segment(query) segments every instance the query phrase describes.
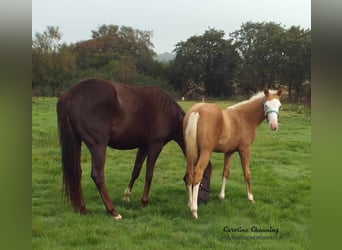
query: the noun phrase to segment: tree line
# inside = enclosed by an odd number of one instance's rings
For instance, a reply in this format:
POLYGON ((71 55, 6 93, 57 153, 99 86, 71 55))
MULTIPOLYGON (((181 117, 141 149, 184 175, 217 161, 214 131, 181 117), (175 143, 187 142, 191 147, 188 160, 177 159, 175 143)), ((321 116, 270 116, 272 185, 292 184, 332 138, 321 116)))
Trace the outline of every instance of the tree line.
POLYGON ((240 96, 247 96, 261 89, 266 85, 274 88, 280 85, 288 90, 288 97, 294 101, 310 100, 311 90, 311 30, 295 26, 288 28, 272 22, 247 22, 226 37, 224 31, 210 28, 201 35, 190 36, 186 41, 177 42, 174 50, 175 58, 167 63, 158 62, 152 41, 153 31, 141 31, 128 26, 106 25, 100 25, 97 30, 91 30, 91 39, 71 44, 61 43, 62 34, 58 27, 48 26, 43 33, 36 32, 32 39, 32 87, 33 95, 57 96, 64 90, 83 78, 90 77, 97 77, 127 84, 138 85, 157 85, 175 97, 197 98, 202 97, 224 98, 240 96))

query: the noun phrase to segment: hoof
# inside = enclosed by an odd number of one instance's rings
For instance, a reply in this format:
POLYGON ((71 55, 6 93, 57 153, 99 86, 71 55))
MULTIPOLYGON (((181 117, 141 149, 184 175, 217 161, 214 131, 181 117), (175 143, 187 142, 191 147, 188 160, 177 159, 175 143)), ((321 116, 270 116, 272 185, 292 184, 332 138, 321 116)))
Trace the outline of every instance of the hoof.
POLYGON ((128 201, 129 202, 130 201, 130 197, 131 191, 129 187, 127 187, 124 192, 124 196, 123 199, 124 201, 128 201))
POLYGON ((122 217, 119 213, 117 216, 114 216, 114 219, 117 221, 122 219, 122 217))
POLYGON ((223 201, 225 198, 225 196, 219 195, 218 197, 220 201, 223 201))
POLYGON ((254 203, 254 196, 250 193, 248 193, 248 198, 251 203, 254 203))
POLYGON ((79 211, 80 215, 89 215, 89 213, 86 208, 81 208, 79 211))
POLYGON ((198 219, 198 217, 197 210, 192 210, 192 215, 193 219, 198 219))
POLYGON ((131 200, 130 201, 130 196, 124 196, 123 199, 123 201, 130 202, 131 200))
POLYGON ((147 207, 149 202, 150 201, 146 200, 141 199, 141 202, 144 207, 147 207))

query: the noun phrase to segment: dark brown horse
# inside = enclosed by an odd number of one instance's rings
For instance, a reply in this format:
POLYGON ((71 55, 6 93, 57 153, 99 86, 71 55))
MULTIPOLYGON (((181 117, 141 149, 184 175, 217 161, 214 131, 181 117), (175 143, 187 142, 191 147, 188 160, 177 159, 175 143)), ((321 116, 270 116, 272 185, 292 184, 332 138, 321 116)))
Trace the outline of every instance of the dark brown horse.
POLYGON ((234 152, 238 152, 240 157, 247 189, 248 200, 254 202, 250 184, 250 174, 249 161, 252 144, 256 135, 256 129, 266 117, 270 128, 273 131, 278 129, 278 123, 279 109, 281 105, 280 100, 281 90, 275 91, 265 90, 258 93, 248 100, 242 102, 223 110, 216 104, 199 103, 190 108, 185 117, 183 126, 186 149, 187 166, 186 175, 186 181, 189 199, 188 204, 194 218, 198 218, 197 211, 197 200, 199 188, 202 179, 203 173, 209 161, 212 151, 224 153, 224 164, 222 178, 222 185, 220 195, 220 199, 224 199, 225 195, 225 186, 230 173, 230 165, 231 157, 234 152))
MULTIPOLYGON (((116 219, 121 219, 121 215, 114 208, 105 185, 104 168, 107 146, 117 149, 129 149, 138 148, 130 182, 124 194, 125 198, 128 199, 135 181, 139 175, 143 162, 147 157, 147 166, 144 189, 141 201, 146 206, 156 160, 165 144, 172 140, 176 141, 185 155, 185 150, 182 132, 182 123, 184 116, 184 112, 181 108, 173 99, 156 87, 136 87, 120 84, 115 84, 108 81, 97 79, 85 79, 63 93, 59 98, 57 106, 59 133, 62 152, 63 185, 66 194, 74 210, 82 214, 87 213, 81 187, 81 178, 82 172, 80 164, 81 145, 83 141, 91 153, 92 163, 91 176, 99 192, 107 211, 116 219)), ((204 191, 209 189, 211 164, 204 183, 202 199, 208 199, 208 194, 204 191)))

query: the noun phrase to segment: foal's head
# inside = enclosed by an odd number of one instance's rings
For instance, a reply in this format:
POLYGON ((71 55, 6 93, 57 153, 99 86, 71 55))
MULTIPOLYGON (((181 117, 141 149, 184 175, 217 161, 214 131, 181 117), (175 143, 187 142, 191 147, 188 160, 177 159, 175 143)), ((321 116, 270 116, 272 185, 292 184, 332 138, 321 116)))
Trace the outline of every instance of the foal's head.
POLYGON ((264 111, 266 119, 271 130, 277 130, 278 128, 279 108, 280 110, 281 105, 280 100, 279 101, 281 94, 281 89, 280 89, 276 91, 271 91, 267 88, 265 88, 264 91, 265 96, 264 103, 264 111))

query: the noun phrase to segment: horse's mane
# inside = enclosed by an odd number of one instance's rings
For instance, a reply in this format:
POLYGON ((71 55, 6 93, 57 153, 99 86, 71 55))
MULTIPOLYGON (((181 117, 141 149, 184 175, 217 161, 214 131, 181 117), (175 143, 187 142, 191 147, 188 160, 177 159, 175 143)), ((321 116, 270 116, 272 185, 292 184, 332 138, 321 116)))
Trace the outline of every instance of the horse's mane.
POLYGON ((157 105, 164 111, 169 113, 173 116, 182 121, 185 114, 185 113, 179 104, 172 98, 162 90, 156 87, 152 87, 151 89, 151 93, 153 96, 153 100, 155 103, 157 105))
MULTIPOLYGON (((227 109, 233 109, 240 106, 247 104, 253 101, 264 97, 265 95, 263 91, 260 91, 258 92, 249 98, 248 100, 242 101, 231 106, 227 107, 227 109)), ((270 90, 268 91, 272 94, 274 94, 278 91, 274 90, 270 90)))

